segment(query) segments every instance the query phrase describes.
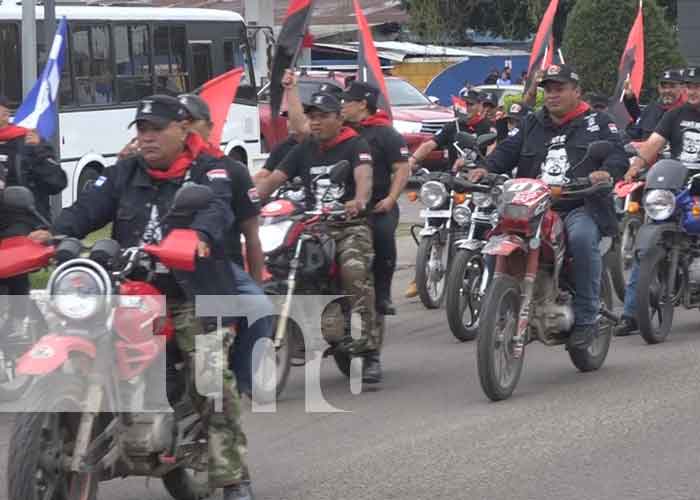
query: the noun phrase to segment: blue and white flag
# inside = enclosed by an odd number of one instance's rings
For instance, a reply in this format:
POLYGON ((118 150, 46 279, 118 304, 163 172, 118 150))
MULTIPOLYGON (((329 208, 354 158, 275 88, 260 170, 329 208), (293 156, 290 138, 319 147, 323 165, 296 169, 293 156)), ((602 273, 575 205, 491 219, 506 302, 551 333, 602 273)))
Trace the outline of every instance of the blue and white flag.
POLYGON ((62 17, 52 44, 48 59, 41 75, 18 109, 13 121, 16 125, 31 129, 36 129, 39 135, 45 139, 50 139, 56 131, 57 113, 56 100, 59 88, 61 71, 64 60, 64 52, 67 28, 66 18, 62 17))

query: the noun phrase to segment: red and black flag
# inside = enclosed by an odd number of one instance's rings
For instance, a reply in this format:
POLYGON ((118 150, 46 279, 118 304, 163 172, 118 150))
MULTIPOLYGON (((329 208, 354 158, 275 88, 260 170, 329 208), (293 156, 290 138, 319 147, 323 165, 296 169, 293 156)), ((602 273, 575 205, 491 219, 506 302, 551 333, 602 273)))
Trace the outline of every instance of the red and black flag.
POLYGON ((628 40, 621 58, 618 73, 618 79, 613 97, 612 105, 610 110, 616 120, 618 127, 626 127, 632 119, 626 109, 622 102, 624 97, 625 85, 629 81, 632 90, 638 100, 643 86, 645 61, 644 35, 643 18, 643 9, 642 0, 640 0, 638 12, 637 16, 628 36, 628 40))
POLYGON ((553 28, 554 20, 559 4, 559 0, 551 0, 549 5, 539 26, 532 48, 529 61, 527 82, 525 86, 524 93, 528 91, 535 82, 535 77, 538 70, 547 68, 552 63, 554 55, 554 43, 553 28))
POLYGON ((308 28, 311 17, 313 0, 290 0, 286 16, 277 40, 272 66, 270 82, 270 91, 271 111, 273 119, 279 115, 284 90, 281 83, 285 70, 293 67, 300 53, 307 35, 308 28))
POLYGON ((391 119, 391 109, 386 84, 370 28, 358 0, 353 0, 355 13, 359 29, 359 33, 358 40, 359 44, 358 51, 358 80, 368 83, 379 89, 380 93, 378 101, 378 107, 386 112, 391 119))

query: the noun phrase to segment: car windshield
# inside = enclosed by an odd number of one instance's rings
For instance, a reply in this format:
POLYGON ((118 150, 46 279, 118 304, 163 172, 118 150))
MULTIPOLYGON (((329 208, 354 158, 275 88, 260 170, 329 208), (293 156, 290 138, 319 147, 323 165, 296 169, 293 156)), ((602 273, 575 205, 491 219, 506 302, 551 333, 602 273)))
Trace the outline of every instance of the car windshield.
POLYGON ((421 106, 430 105, 431 103, 423 93, 406 81, 396 78, 389 78, 386 81, 391 106, 421 106))

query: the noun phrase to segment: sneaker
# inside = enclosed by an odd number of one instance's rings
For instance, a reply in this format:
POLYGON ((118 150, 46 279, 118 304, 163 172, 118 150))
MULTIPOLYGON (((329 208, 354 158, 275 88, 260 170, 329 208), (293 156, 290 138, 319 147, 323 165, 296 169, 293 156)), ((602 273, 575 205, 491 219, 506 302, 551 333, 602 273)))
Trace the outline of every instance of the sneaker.
POLYGON ((408 287, 405 292, 405 297, 408 298, 413 298, 417 296, 418 294, 417 286, 415 280, 413 280, 408 286, 408 287))
POLYGON ((631 317, 623 315, 619 324, 616 326, 614 334, 619 337, 629 336, 638 332, 638 326, 635 319, 631 317))

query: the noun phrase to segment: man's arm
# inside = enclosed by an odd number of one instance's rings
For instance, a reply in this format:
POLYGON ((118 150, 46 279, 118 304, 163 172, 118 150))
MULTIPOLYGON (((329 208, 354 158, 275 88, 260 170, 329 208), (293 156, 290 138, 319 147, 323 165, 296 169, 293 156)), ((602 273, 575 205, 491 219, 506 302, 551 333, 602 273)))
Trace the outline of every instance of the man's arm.
POLYGON ((303 106, 298 89, 298 79, 292 70, 287 69, 282 80, 282 84, 286 91, 288 114, 288 130, 301 138, 307 137, 310 133, 310 129, 308 121, 304 112, 303 106))
POLYGON ((629 166, 629 160, 625 151, 622 138, 616 125, 608 114, 599 114, 601 122, 600 125, 600 136, 602 140, 610 141, 613 145, 613 149, 611 153, 603 162, 601 169, 609 173, 614 180, 618 180, 622 178, 629 166))
POLYGON ((495 149, 487 156, 483 167, 474 169, 469 172, 468 177, 471 182, 477 182, 487 174, 490 173, 502 174, 509 173, 518 165, 524 139, 524 133, 525 125, 523 122, 523 127, 518 128, 515 134, 506 138, 505 140, 496 145, 495 149))
POLYGON ((280 169, 276 169, 269 175, 261 179, 260 178, 256 180, 256 188, 261 199, 265 200, 277 189, 287 181, 289 177, 286 172, 280 169))
POLYGON ((625 176, 625 180, 630 181, 634 179, 640 172, 649 168, 654 162, 656 158, 662 151, 666 145, 667 141, 662 135, 655 131, 648 139, 639 146, 639 151, 638 156, 633 159, 630 167, 625 176))
POLYGON ((411 171, 415 171, 420 163, 434 150, 438 147, 438 143, 433 139, 429 139, 421 144, 411 156, 409 157, 408 164, 411 171))
POLYGON ((410 169, 408 161, 409 154, 407 146, 402 136, 396 132, 392 130, 391 134, 387 134, 385 142, 386 148, 385 153, 392 169, 392 178, 389 192, 387 197, 383 200, 379 200, 374 209, 375 212, 389 212, 397 202, 407 183, 410 173, 410 169))
POLYGON ((197 182, 212 189, 214 196, 207 208, 196 213, 190 227, 196 230, 209 239, 206 243, 219 245, 223 246, 226 234, 235 220, 231 209, 232 191, 232 182, 226 162, 232 161, 225 157, 216 160, 203 173, 197 182))
POLYGON ((262 283, 262 271, 264 264, 264 257, 261 244, 259 237, 259 223, 257 217, 250 217, 240 222, 240 229, 245 238, 246 252, 246 257, 248 265, 249 273, 257 283, 262 283))
POLYGON ((45 195, 52 195, 59 194, 67 185, 67 177, 60 165, 55 159, 55 155, 52 146, 43 141, 37 144, 31 144, 25 145, 25 160, 29 166, 28 171, 30 179, 33 180, 38 189, 45 195))
POLYGON ((353 173, 356 189, 355 197, 346 208, 350 215, 354 217, 362 210, 366 207, 370 199, 372 188, 372 178, 373 174, 372 165, 368 163, 363 163, 358 165, 354 168, 353 173))

